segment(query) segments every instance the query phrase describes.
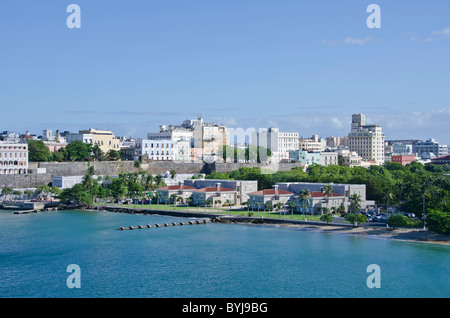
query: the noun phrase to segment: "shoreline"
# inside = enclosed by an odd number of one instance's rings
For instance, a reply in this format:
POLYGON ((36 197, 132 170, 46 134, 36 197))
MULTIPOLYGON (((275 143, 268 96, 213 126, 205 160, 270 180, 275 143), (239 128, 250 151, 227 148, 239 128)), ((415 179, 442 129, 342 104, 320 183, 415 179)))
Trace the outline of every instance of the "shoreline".
POLYGON ((390 239, 399 241, 423 243, 446 245, 450 245, 450 236, 422 230, 415 229, 399 228, 394 230, 386 228, 374 228, 365 226, 353 227, 349 227, 349 228, 337 225, 329 224, 331 225, 313 225, 281 224, 277 225, 292 228, 301 228, 301 229, 317 231, 325 233, 332 233, 379 238, 390 239))
POLYGON ((354 227, 349 224, 345 225, 328 224, 311 221, 305 222, 271 218, 265 218, 245 217, 226 215, 220 215, 202 212, 173 211, 167 210, 153 210, 137 208, 121 207, 102 207, 94 206, 92 210, 106 210, 111 212, 134 213, 140 214, 143 213, 168 215, 184 217, 210 217, 221 223, 235 223, 250 224, 270 226, 277 226, 319 231, 326 233, 333 233, 391 239, 400 241, 404 241, 444 245, 450 245, 450 236, 436 233, 421 229, 417 229, 399 228, 395 229, 383 227, 363 226, 354 227))

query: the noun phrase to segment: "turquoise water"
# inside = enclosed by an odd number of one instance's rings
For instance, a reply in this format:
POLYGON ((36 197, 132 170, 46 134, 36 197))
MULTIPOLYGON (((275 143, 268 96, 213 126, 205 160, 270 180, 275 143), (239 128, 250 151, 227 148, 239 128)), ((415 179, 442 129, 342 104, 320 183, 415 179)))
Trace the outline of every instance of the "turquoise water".
POLYGON ((0 211, 0 297, 145 297, 186 298, 215 297, 224 298, 269 297, 282 298, 295 297, 450 297, 450 247, 441 245, 407 242, 339 234, 330 234, 299 229, 263 226, 209 223, 208 224, 121 231, 117 230, 118 226, 140 225, 186 221, 186 219, 163 216, 138 215, 93 211, 61 211, 16 215, 9 211, 0 211), (69 274, 66 270, 69 264, 77 264, 81 270, 81 288, 68 288, 66 282, 69 274), (369 275, 366 271, 369 264, 379 264, 381 288, 368 288, 366 282, 369 275))

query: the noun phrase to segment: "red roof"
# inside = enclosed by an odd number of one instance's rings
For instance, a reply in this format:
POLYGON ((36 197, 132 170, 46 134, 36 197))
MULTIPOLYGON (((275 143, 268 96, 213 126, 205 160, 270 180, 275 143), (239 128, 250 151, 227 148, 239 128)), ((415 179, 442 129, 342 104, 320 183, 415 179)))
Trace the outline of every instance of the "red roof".
MULTIPOLYGON (((325 194, 323 192, 319 191, 312 191, 311 193, 310 191, 310 196, 313 197, 325 197, 325 194)), ((331 197, 341 197, 344 195, 333 193, 328 195, 331 197)), ((299 196, 301 195, 296 195, 299 196)))
POLYGON ((288 191, 282 190, 269 189, 265 189, 263 190, 258 191, 254 192, 248 194, 251 195, 277 195, 275 194, 282 195, 293 195, 294 193, 288 191))
POLYGON ((431 161, 440 161, 442 160, 446 161, 450 161, 450 155, 443 155, 445 156, 436 157, 431 159, 431 161))
POLYGON ((182 185, 170 185, 172 186, 167 186, 156 189, 157 190, 195 190, 196 188, 190 186, 182 185))
POLYGON ((194 192, 218 192, 237 191, 232 189, 221 187, 220 185, 219 189, 216 187, 207 187, 199 189, 194 190, 194 192))

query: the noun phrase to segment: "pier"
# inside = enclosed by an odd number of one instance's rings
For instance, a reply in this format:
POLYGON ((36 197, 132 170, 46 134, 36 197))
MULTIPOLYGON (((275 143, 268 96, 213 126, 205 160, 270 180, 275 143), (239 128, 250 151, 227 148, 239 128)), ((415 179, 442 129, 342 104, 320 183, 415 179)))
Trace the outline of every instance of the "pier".
POLYGON ((202 220, 198 220, 186 222, 182 222, 176 223, 177 222, 158 224, 152 225, 148 224, 144 226, 140 225, 137 226, 119 227, 118 230, 128 230, 141 229, 156 228, 165 227, 176 226, 191 225, 200 224, 204 224, 212 222, 212 220, 210 219, 204 219, 202 220))
POLYGON ((33 213, 37 213, 37 210, 23 210, 21 211, 14 211, 14 214, 22 214, 33 213))

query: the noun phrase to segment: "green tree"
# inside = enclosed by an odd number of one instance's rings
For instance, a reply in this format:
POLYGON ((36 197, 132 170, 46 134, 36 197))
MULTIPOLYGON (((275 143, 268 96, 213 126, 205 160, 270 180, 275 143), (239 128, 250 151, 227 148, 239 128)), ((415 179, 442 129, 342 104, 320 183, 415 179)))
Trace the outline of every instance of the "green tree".
POLYGON ((320 221, 325 222, 327 223, 325 224, 328 224, 333 221, 333 217, 331 213, 330 214, 329 212, 324 214, 319 217, 320 221))
POLYGON ((351 203, 350 206, 350 208, 351 212, 356 213, 360 211, 361 207, 360 205, 361 201, 361 197, 357 193, 353 193, 350 197, 349 199, 351 203))
POLYGON ((53 155, 44 143, 43 141, 39 140, 28 140, 28 150, 29 154, 28 156, 28 160, 32 162, 45 162, 52 161, 53 159, 53 155))
POLYGON ((100 145, 95 145, 92 147, 92 151, 91 154, 93 159, 98 161, 100 160, 104 160, 105 158, 105 156, 103 152, 99 146, 100 145))
POLYGON ((401 214, 391 214, 387 219, 387 224, 394 229, 397 227, 404 227, 408 225, 408 217, 405 216, 401 214))
POLYGON ((121 159, 121 155, 120 151, 119 151, 112 149, 106 153, 106 159, 110 161, 116 161, 121 159))
POLYGON ((65 148, 66 161, 89 161, 93 152, 93 148, 91 144, 87 144, 82 142, 83 141, 73 141, 68 144, 65 148))
POLYGON ((359 213, 349 213, 345 215, 345 220, 351 223, 352 223, 353 226, 359 226, 360 223, 364 223, 367 222, 367 218, 366 216, 359 213))
POLYGON ((333 195, 334 190, 333 188, 330 184, 326 184, 323 188, 322 190, 324 195, 327 199, 327 208, 329 208, 329 197, 333 195))
POLYGON ((438 210, 429 210, 426 217, 426 224, 429 230, 432 231, 443 234, 450 234, 450 213, 448 212, 442 212, 438 210))
POLYGON ((291 212, 291 218, 293 218, 293 213, 297 205, 296 202, 292 201, 289 203, 289 205, 291 212))

